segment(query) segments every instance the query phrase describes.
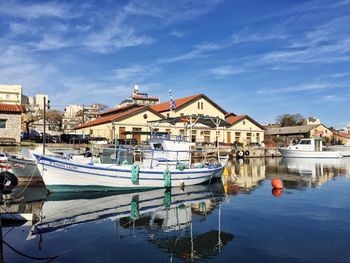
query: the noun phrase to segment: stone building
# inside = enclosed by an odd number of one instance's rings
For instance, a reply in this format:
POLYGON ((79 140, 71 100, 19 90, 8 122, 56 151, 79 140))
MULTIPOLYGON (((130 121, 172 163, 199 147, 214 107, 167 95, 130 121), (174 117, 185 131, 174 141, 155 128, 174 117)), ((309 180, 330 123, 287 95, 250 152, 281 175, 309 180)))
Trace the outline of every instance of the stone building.
POLYGON ((298 126, 276 127, 267 127, 265 135, 266 141, 272 144, 277 142, 280 144, 288 145, 289 144, 298 141, 303 138, 328 138, 327 140, 331 140, 333 136, 333 132, 323 124, 317 125, 304 125, 298 126))
POLYGON ((23 111, 22 105, 0 104, 0 143, 3 144, 7 144, 11 143, 20 142, 21 128, 21 115, 23 111))

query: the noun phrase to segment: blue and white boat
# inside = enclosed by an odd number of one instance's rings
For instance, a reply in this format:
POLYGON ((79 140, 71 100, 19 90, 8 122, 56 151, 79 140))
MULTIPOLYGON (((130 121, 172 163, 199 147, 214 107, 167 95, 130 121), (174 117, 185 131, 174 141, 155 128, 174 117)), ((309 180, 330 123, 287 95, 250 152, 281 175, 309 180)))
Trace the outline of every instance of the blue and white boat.
MULTIPOLYGON (((195 185, 210 181, 221 176, 223 169, 229 157, 225 156, 214 163, 191 164, 191 149, 188 147, 191 143, 184 140, 165 138, 155 138, 157 143, 152 143, 152 138, 150 141, 151 149, 146 151, 144 155, 140 150, 141 157, 141 161, 131 164, 127 162, 120 163, 119 155, 115 164, 83 164, 50 156, 45 156, 34 153, 40 171, 44 182, 50 192, 72 192, 95 191, 134 190, 195 185)), ((120 148, 118 152, 122 152, 120 148)))

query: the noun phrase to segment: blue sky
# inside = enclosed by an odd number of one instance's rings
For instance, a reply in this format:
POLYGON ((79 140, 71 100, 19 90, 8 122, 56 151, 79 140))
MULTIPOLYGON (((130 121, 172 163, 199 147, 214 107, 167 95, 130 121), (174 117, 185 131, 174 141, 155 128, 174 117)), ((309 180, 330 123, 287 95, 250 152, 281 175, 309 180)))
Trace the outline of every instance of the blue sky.
POLYGON ((113 106, 129 95, 132 87, 137 83, 141 91, 160 96, 162 101, 168 100, 168 90, 171 89, 175 98, 204 93, 228 111, 238 114, 247 114, 262 123, 273 123, 278 115, 286 113, 300 113, 306 117, 311 116, 317 117, 328 126, 344 127, 350 120, 350 0, 329 1, 269 0, 212 0, 172 1, 158 0, 102 1, 0 1, 0 84, 23 84, 25 94, 48 93, 53 107, 61 108, 68 104, 86 104, 98 102, 113 106))

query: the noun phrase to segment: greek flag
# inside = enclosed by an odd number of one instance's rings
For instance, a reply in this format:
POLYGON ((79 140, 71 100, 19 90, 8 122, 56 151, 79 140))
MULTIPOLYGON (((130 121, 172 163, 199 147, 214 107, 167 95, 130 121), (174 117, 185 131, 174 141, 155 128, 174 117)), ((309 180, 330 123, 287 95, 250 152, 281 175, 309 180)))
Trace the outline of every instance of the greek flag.
POLYGON ((175 103, 173 99, 171 90, 169 90, 170 102, 170 109, 172 112, 175 108, 175 103))

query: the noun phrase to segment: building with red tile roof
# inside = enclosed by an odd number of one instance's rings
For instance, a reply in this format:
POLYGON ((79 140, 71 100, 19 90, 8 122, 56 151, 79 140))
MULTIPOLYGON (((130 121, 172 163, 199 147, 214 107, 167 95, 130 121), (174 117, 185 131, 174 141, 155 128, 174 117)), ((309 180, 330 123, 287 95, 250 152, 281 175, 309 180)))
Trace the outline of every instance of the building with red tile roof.
MULTIPOLYGON (((101 113, 99 119, 79 125, 76 130, 83 133, 106 138, 111 139, 115 136, 119 138, 125 138, 125 133, 138 132, 146 132, 150 131, 150 126, 148 122, 166 118, 194 115, 214 116, 223 119, 233 125, 219 132, 219 140, 228 143, 239 140, 241 142, 261 142, 264 137, 264 130, 261 125, 247 115, 236 116, 236 114, 227 111, 203 94, 195 94, 184 98, 174 99, 175 108, 171 110, 169 101, 153 105, 145 106, 132 103, 101 113)), ((192 140, 198 142, 212 143, 218 139, 215 129, 198 124, 193 127, 192 132, 192 140)), ((189 136, 187 126, 182 123, 174 125, 167 123, 163 123, 156 127, 159 132, 166 132, 175 135, 185 135, 189 136)), ((147 137, 142 135, 136 139, 143 142, 147 137)))
POLYGON ((23 112, 23 108, 21 105, 11 104, 0 104, 0 144, 6 144, 15 143, 20 141, 21 127, 21 115, 23 112))

